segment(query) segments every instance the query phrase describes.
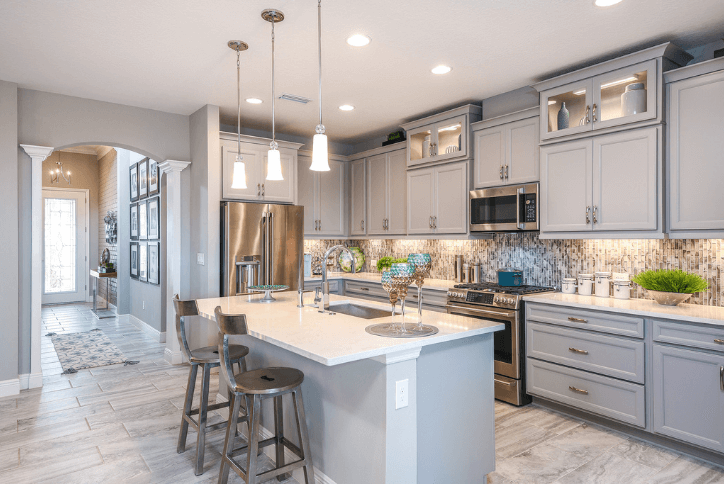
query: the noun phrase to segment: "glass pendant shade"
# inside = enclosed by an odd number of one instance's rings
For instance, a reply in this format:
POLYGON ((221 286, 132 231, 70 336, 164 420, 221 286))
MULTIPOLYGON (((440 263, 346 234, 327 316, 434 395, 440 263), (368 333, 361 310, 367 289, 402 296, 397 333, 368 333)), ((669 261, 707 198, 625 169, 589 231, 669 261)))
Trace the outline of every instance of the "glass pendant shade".
POLYGON ((244 162, 238 160, 234 162, 232 181, 231 189, 246 189, 247 187, 246 181, 245 166, 244 162))
POLYGON ((310 169, 313 171, 330 171, 330 168, 328 160, 328 145, 327 136, 324 134, 315 134, 313 138, 313 148, 312 163, 310 169))
POLYGON ((267 156, 267 173, 266 180, 275 181, 283 181, 280 153, 278 149, 269 149, 267 156))

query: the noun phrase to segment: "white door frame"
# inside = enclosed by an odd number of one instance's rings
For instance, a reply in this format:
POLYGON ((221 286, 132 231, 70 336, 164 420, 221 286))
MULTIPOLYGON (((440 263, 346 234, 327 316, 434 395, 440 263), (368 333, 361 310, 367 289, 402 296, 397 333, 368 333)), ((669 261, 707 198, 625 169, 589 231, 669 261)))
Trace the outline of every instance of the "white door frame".
MULTIPOLYGON (((84 275, 85 287, 83 300, 86 302, 92 301, 92 297, 89 295, 90 283, 89 267, 90 263, 90 230, 89 189, 54 187, 43 187, 41 193, 48 191, 75 192, 84 193, 85 197, 85 249, 85 264, 84 275)), ((41 247, 42 252, 41 279, 41 298, 44 290, 42 283, 44 283, 44 275, 45 267, 44 268, 45 253, 44 228, 41 223, 42 244, 41 247)), ((44 216, 41 212, 41 222, 44 216)), ((41 205, 41 209, 44 210, 44 206, 41 205)))

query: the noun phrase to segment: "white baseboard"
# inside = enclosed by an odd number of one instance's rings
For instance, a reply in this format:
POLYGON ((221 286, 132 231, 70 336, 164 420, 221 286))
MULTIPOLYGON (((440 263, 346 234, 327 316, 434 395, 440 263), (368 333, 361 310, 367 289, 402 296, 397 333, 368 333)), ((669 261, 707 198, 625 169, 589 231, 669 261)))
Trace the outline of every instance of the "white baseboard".
POLYGON ((19 374, 19 381, 20 389, 23 390, 42 387, 43 385, 43 378, 42 371, 38 373, 30 374, 19 374))
POLYGON ((184 363, 184 357, 182 351, 173 351, 167 347, 164 351, 164 360, 173 365, 178 365, 184 363))
MULTIPOLYGON (((335 484, 337 483, 327 476, 314 465, 315 484, 335 484)), ((288 448, 284 447, 284 452, 285 462, 292 462, 299 459, 297 455, 290 451, 288 448)), ((260 426, 260 440, 268 439, 274 436, 274 433, 262 426, 260 426)), ((276 456, 274 446, 268 446, 264 448, 264 452, 274 463, 276 456)), ((299 482, 304 482, 304 478, 303 469, 300 468, 293 471, 292 476, 299 482)), ((217 392, 216 399, 216 403, 228 402, 228 398, 217 392)), ((242 427, 242 434, 246 436, 246 429, 242 427)))
POLYGON ((126 315, 119 315, 119 319, 128 318, 129 322, 146 333, 150 335, 157 341, 161 343, 166 343, 166 332, 162 332, 154 328, 147 323, 132 315, 128 314, 126 315))
POLYGON ((17 395, 20 393, 20 382, 18 378, 10 379, 11 380, 0 381, 0 398, 8 396, 17 395))

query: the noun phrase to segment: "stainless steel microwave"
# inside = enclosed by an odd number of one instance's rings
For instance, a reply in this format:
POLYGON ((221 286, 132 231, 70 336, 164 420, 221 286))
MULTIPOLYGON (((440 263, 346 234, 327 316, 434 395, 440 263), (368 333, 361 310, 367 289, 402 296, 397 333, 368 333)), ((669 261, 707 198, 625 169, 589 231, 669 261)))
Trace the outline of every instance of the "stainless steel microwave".
POLYGON ((498 232, 535 231, 539 230, 539 183, 516 185, 470 191, 470 232, 498 232))

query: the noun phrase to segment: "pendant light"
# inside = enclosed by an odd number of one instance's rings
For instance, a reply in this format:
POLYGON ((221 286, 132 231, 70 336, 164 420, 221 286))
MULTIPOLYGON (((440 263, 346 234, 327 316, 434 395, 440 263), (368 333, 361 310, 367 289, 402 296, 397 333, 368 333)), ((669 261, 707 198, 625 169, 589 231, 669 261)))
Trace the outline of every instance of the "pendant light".
POLYGON ((262 18, 272 24, 271 38, 272 44, 272 139, 267 157, 267 173, 266 180, 276 181, 283 180, 281 165, 280 153, 278 149, 278 145, 275 139, 275 68, 274 61, 275 31, 274 29, 275 23, 283 21, 284 17, 283 12, 273 9, 267 9, 262 12, 262 18))
POLYGON ((309 170, 316 171, 330 171, 328 159, 328 141, 325 132, 325 128, 322 122, 322 71, 321 48, 321 0, 318 0, 318 43, 319 65, 319 123, 316 127, 316 133, 313 138, 313 147, 312 164, 309 170))
POLYGON ((240 52, 248 49, 248 44, 242 41, 232 40, 227 43, 229 48, 236 51, 237 57, 237 143, 237 157, 234 163, 231 189, 247 189, 245 167, 240 148, 240 115, 241 111, 240 96, 240 52))

